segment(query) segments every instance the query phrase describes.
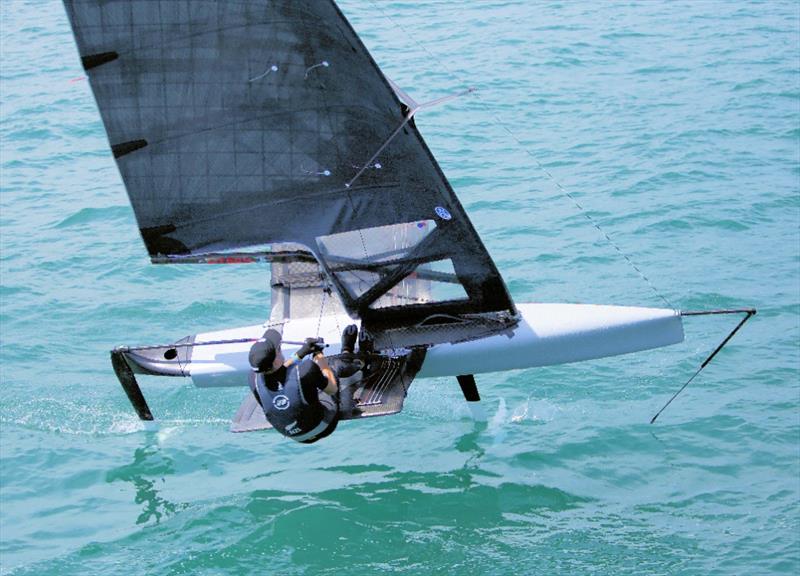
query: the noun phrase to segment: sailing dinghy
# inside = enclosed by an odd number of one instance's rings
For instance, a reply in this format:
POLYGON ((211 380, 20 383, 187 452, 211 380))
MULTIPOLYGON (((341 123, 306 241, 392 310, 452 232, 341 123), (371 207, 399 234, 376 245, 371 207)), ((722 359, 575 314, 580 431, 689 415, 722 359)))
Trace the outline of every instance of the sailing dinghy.
MULTIPOLYGON (((466 399, 473 405, 480 399, 473 374, 582 361, 646 350, 682 342, 684 312, 663 308, 513 302, 501 276, 450 185, 414 123, 416 112, 450 98, 419 104, 383 74, 333 0, 188 0, 64 0, 77 45, 150 259, 154 264, 270 264, 271 308, 267 320, 243 327, 197 334, 163 345, 116 348, 111 354, 113 367, 140 419, 154 419, 135 377, 139 374, 186 377, 199 387, 246 386, 250 376, 249 349, 270 328, 282 333, 285 354, 291 354, 310 335, 328 342, 327 357, 338 356, 341 328, 354 322, 374 339, 374 351, 359 358, 365 368, 355 387, 356 409, 341 418, 358 418, 399 413, 413 378, 456 376, 466 399)), ((268 427, 262 412, 249 391, 232 425, 237 432, 268 427)), ((756 311, 737 310, 746 316, 729 337, 756 311)))

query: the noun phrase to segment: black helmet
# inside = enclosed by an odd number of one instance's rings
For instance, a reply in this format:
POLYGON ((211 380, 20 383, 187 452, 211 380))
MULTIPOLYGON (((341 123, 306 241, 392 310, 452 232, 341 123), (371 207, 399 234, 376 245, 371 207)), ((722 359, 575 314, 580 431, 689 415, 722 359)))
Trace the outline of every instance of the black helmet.
POLYGON ((274 362, 277 352, 280 348, 281 336, 276 330, 271 329, 266 331, 262 338, 255 342, 250 350, 249 357, 249 362, 254 372, 268 372, 272 371, 274 362))

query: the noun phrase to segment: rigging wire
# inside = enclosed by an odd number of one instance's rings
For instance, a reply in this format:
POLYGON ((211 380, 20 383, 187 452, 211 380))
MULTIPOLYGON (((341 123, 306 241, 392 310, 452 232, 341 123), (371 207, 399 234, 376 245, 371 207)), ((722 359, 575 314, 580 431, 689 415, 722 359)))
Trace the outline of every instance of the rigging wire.
POLYGON ((320 310, 316 332, 316 337, 319 338, 321 324, 324 311, 325 307, 325 304, 328 294, 327 288, 323 287, 322 294, 320 310))
POLYGON ((681 316, 719 315, 722 314, 736 314, 741 313, 745 315, 736 326, 723 340, 703 362, 695 372, 683 385, 664 405, 650 420, 650 424, 653 424, 660 415, 675 399, 713 359, 749 319, 756 314, 756 309, 737 309, 733 310, 692 311, 682 312, 681 316))
MULTIPOLYGON (((517 144, 536 164, 539 169, 545 174, 561 193, 571 200, 574 205, 579 211, 606 240, 615 250, 628 263, 653 291, 657 297, 663 301, 670 309, 676 309, 669 299, 663 294, 635 263, 620 247, 600 225, 583 207, 573 194, 566 190, 554 176, 548 171, 537 157, 530 151, 516 134, 490 109, 488 104, 481 96, 479 91, 470 88, 470 91, 475 93, 483 109, 489 113, 493 122, 509 135, 517 144)), ((373 7, 379 10, 387 20, 402 31, 408 39, 412 41, 432 59, 453 79, 463 85, 467 84, 461 77, 450 69, 445 62, 434 54, 423 44, 373 0, 369 0, 373 7)))

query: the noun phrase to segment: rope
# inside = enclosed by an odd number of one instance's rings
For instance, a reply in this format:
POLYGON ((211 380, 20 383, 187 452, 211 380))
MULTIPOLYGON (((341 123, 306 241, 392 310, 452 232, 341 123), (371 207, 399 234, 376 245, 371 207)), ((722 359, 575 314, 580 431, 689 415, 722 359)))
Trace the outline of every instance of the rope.
POLYGON ((319 338, 319 336, 323 314, 325 306, 325 302, 328 294, 327 290, 323 287, 323 295, 322 295, 320 311, 318 321, 316 332, 316 337, 319 338))
MULTIPOLYGON (((505 131, 529 157, 533 159, 539 169, 546 175, 562 194, 569 198, 579 211, 636 272, 662 301, 671 309, 676 309, 669 299, 663 295, 643 272, 599 224, 581 205, 573 195, 563 187, 516 135, 499 117, 490 110, 488 105, 481 96, 479 91, 475 91, 477 98, 484 110, 488 112, 494 123, 505 131)), ((405 34, 406 38, 410 40, 422 50, 433 60, 453 79, 460 84, 466 85, 462 78, 451 70, 444 61, 439 58, 420 42, 403 26, 398 22, 373 0, 369 0, 373 7, 378 9, 391 23, 405 34)))

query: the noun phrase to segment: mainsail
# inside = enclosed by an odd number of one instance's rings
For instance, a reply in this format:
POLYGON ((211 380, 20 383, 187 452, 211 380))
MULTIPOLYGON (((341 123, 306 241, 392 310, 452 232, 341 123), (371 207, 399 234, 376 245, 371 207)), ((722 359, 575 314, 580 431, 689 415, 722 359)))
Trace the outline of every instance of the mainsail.
POLYGON ((250 252, 271 258, 264 247, 285 243, 300 245, 300 261, 312 255, 321 265, 326 280, 338 293, 347 312, 376 330, 462 321, 492 315, 501 327, 513 322, 515 307, 495 266, 449 184, 415 126, 411 114, 332 0, 64 0, 84 65, 149 255, 157 263, 201 261, 210 254, 250 252))

